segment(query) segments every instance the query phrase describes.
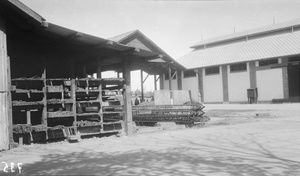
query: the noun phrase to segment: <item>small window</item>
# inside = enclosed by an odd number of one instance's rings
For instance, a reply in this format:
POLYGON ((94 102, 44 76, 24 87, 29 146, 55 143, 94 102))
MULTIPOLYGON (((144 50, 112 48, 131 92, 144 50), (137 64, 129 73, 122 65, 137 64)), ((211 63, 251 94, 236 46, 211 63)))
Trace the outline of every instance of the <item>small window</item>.
POLYGON ((271 59, 267 60, 263 60, 259 61, 259 66, 265 66, 273 64, 278 64, 278 59, 271 59))
MULTIPOLYGON (((165 74, 165 80, 169 80, 169 72, 168 72, 166 73, 165 74)), ((172 77, 174 75, 175 71, 172 70, 171 73, 172 77)), ((176 74, 173 78, 173 80, 176 79, 176 75, 177 76, 176 74)))
POLYGON ((211 67, 205 68, 205 74, 208 75, 215 74, 219 74, 219 66, 215 66, 217 67, 211 67))
POLYGON ((183 72, 183 77, 186 78, 191 77, 195 77, 196 76, 196 72, 192 69, 193 70, 188 70, 183 72))
POLYGON ((236 64, 230 65, 230 72, 234 72, 245 71, 247 70, 247 64, 245 63, 239 63, 241 64, 236 64))

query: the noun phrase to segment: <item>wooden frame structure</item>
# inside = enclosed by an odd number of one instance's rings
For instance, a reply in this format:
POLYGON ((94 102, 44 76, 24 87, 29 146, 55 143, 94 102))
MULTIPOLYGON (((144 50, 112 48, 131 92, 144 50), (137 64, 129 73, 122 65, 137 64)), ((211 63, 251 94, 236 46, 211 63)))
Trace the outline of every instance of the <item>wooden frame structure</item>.
MULTIPOLYGON (((25 113, 25 124, 35 123, 35 111, 42 111, 40 124, 44 124, 48 125, 48 118, 55 117, 55 113, 49 112, 49 100, 48 96, 52 96, 48 88, 50 82, 58 82, 55 88, 62 89, 67 88, 69 91, 60 90, 54 93, 62 92, 61 100, 66 101, 64 93, 70 93, 69 100, 72 105, 69 112, 63 115, 69 116, 73 116, 75 123, 78 117, 75 104, 77 103, 76 80, 89 80, 96 73, 97 79, 101 80, 101 72, 111 70, 123 73, 124 85, 120 87, 120 85, 104 88, 122 90, 124 97, 124 121, 125 131, 128 135, 132 134, 132 117, 130 77, 130 71, 138 69, 142 69, 151 74, 162 75, 164 71, 172 60, 168 55, 162 55, 160 51, 148 50, 93 36, 59 26, 48 22, 38 14, 17 0, 5 0, 0 2, 0 61, 1 65, 0 70, 1 75, 0 90, 0 120, 1 128, 0 135, 1 139, 0 150, 7 149, 12 142, 12 127, 13 121, 19 116, 11 109, 12 104, 14 108, 22 106, 14 103, 14 98, 19 96, 23 98, 32 94, 40 98, 40 104, 30 106, 39 107, 41 104, 42 109, 36 108, 21 108, 25 113), (23 80, 41 82, 42 87, 36 92, 30 88, 31 83, 23 86, 21 90, 18 88, 23 80), (158 59, 165 59, 166 63, 152 62, 158 59), (10 86, 10 80, 14 80, 14 86, 10 86), (72 82, 67 87, 65 81, 72 82), (12 90, 13 94, 13 100, 10 100, 12 90), (22 91, 17 94, 16 91, 22 91)), ((100 84, 97 91, 102 91, 104 84, 100 84)), ((100 117, 104 108, 100 108, 98 113, 100 117)), ((97 101, 102 101, 103 97, 98 97, 97 101)), ((85 93, 88 94, 89 90, 85 93)), ((91 103, 95 103, 88 100, 91 103)))

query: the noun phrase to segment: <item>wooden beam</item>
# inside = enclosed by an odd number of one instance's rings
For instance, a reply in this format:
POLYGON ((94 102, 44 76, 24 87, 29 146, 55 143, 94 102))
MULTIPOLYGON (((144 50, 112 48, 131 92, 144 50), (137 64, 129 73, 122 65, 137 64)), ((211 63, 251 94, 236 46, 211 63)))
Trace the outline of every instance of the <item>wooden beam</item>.
POLYGON ((159 78, 160 76, 159 82, 160 80, 160 90, 163 90, 164 88, 164 78, 163 74, 160 74, 159 78))
POLYGON ((31 112, 29 108, 26 112, 26 124, 31 124, 31 112))
POLYGON ((172 105, 173 104, 173 100, 172 87, 172 78, 171 73, 172 75, 171 71, 171 67, 169 67, 169 83, 170 97, 171 101, 170 104, 172 105))
POLYGON ((172 90, 172 78, 171 75, 172 77, 171 67, 169 67, 169 90, 172 90))
POLYGON ((8 79, 7 70, 9 69, 7 63, 7 50, 6 29, 6 23, 5 18, 1 16, 1 13, 0 16, 0 92, 1 90, 0 97, 0 104, 3 108, 0 108, 0 150, 5 150, 9 149, 9 124, 9 118, 8 120, 9 115, 8 106, 11 102, 7 102, 9 101, 8 97, 10 89, 8 89, 8 79))
MULTIPOLYGON (((10 91, 8 92, 9 96, 8 94, 8 99, 9 105, 8 103, 9 109, 8 115, 9 113, 8 120, 9 136, 9 140, 10 146, 14 143, 13 134, 13 129, 12 124, 13 126, 12 111, 12 95, 10 91)), ((7 68, 8 82, 8 86, 7 90, 11 90, 11 72, 10 57, 7 57, 7 68)))
POLYGON ((176 75, 177 77, 177 71, 175 71, 172 76, 171 79, 173 79, 176 75))
POLYGON ((140 51, 140 49, 136 48, 130 48, 130 49, 123 51, 120 52, 121 55, 126 55, 135 53, 139 53, 140 51))
POLYGON ((76 76, 75 71, 75 59, 73 58, 69 58, 70 66, 70 75, 73 80, 76 76))
POLYGON ((148 73, 146 77, 143 81, 144 84, 145 82, 149 76, 149 75, 148 73))
MULTIPOLYGON (((46 84, 47 86, 46 78, 47 78, 46 74, 47 70, 46 65, 46 57, 47 56, 43 55, 43 72, 42 76, 44 85, 43 94, 44 95, 43 98, 43 109, 41 122, 42 124, 47 126, 47 95, 46 84)), ((46 139, 48 138, 46 134, 46 139)))
POLYGON ((125 114, 124 112, 125 133, 128 135, 132 135, 133 133, 133 129, 132 112, 131 94, 131 81, 130 76, 131 78, 130 71, 130 63, 128 59, 124 60, 123 69, 123 78, 125 79, 125 83, 124 100, 124 108, 125 114))
POLYGON ((176 71, 177 73, 177 82, 178 90, 182 90, 182 72, 180 71, 176 71))
POLYGON ((157 75, 154 75, 154 90, 157 90, 157 75))
POLYGON ((143 89, 144 81, 143 74, 143 70, 140 70, 141 78, 141 94, 142 98, 141 96, 141 102, 145 101, 144 100, 144 87, 143 89))
POLYGON ((97 78, 102 78, 102 73, 101 64, 101 60, 99 56, 97 59, 97 78))

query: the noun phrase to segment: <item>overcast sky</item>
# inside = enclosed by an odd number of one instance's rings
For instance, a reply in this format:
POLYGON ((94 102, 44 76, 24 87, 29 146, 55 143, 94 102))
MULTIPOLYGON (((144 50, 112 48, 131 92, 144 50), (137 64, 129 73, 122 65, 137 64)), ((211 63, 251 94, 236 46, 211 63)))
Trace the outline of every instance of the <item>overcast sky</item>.
MULTIPOLYGON (((300 0, 253 0, 249 1, 241 0, 197 1, 182 1, 178 0, 174 1, 132 0, 35 0, 19 0, 38 13, 49 22, 78 31, 104 38, 112 37, 133 30, 138 29, 154 42, 166 52, 175 59, 177 59, 191 51, 190 46, 204 39, 207 39, 236 32, 272 24, 273 22, 278 23, 295 19, 300 18, 300 0)), ((132 88, 135 90, 135 83, 132 88)))

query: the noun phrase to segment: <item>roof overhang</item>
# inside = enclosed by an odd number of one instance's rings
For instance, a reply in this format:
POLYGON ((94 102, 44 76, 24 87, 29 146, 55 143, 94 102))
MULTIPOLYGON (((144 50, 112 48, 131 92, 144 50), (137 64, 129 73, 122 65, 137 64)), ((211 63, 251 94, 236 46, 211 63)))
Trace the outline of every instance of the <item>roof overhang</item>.
POLYGON ((46 20, 45 19, 37 13, 25 5, 21 2, 17 0, 1 0, 1 3, 5 3, 3 4, 7 5, 17 13, 23 17, 27 19, 32 22, 36 22, 41 23, 46 20))

